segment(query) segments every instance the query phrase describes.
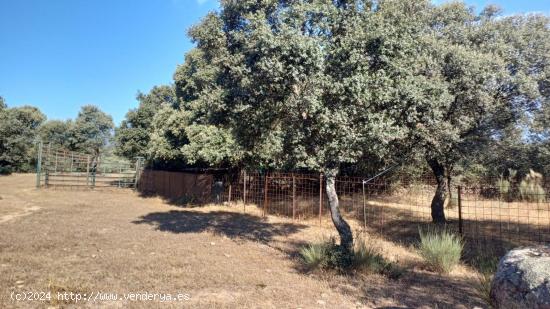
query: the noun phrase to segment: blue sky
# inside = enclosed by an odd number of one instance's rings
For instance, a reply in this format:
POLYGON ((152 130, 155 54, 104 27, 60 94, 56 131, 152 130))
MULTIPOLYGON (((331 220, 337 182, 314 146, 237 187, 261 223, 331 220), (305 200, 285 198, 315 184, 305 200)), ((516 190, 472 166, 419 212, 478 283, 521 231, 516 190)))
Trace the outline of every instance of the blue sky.
MULTIPOLYGON (((51 119, 63 119, 74 118, 83 104, 94 104, 113 116, 118 125, 128 110, 137 106, 135 98, 137 91, 147 92, 154 85, 170 83, 177 64, 182 63, 185 53, 193 46, 185 34, 188 28, 199 21, 207 12, 218 7, 217 0, 0 0, 0 96, 4 97, 10 107, 27 104, 37 106, 51 119)), ((480 8, 488 4, 497 4, 504 8, 506 14, 535 11, 550 14, 550 0, 469 0, 465 2, 480 8)), ((433 0, 438 4, 445 1, 433 0)))

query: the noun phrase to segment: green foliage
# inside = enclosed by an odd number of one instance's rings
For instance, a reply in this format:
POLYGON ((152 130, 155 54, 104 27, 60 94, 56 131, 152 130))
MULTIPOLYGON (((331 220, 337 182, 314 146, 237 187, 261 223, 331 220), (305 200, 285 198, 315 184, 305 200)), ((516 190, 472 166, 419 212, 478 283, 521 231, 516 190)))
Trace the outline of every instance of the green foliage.
POLYGON ((523 200, 531 202, 537 202, 541 203, 546 201, 546 192, 542 186, 543 176, 540 174, 532 170, 530 170, 529 174, 526 175, 524 179, 520 182, 519 189, 520 196, 523 200))
POLYGON ((41 138, 44 143, 49 144, 53 147, 68 149, 70 148, 71 135, 73 128, 74 123, 70 120, 66 121, 56 120, 48 120, 40 127, 39 132, 41 138))
POLYGON ((150 144, 150 132, 152 129, 152 122, 157 111, 165 105, 173 106, 176 105, 176 98, 173 86, 156 86, 147 94, 140 93, 136 96, 139 103, 139 107, 128 112, 120 127, 116 129, 115 136, 116 151, 118 155, 122 156, 130 160, 135 160, 136 157, 147 157, 150 144))
POLYGON ((308 270, 321 269, 333 269, 341 271, 352 270, 374 274, 382 274, 395 280, 403 274, 404 270, 393 263, 386 260, 379 249, 373 246, 362 238, 358 238, 355 242, 352 256, 344 256, 342 250, 335 242, 334 237, 330 239, 312 243, 304 247, 300 250, 300 255, 304 264, 308 270))
POLYGON ((70 149, 75 151, 86 152, 98 156, 111 139, 114 126, 113 121, 111 116, 101 111, 98 107, 91 105, 87 105, 82 107, 69 133, 70 135, 70 149))
POLYGON ((180 150, 184 145, 188 143, 188 139, 185 132, 185 129, 189 122, 189 114, 182 110, 174 108, 165 104, 160 109, 155 115, 153 119, 150 137, 150 146, 147 152, 147 157, 154 161, 159 161, 165 164, 168 162, 172 165, 177 164, 184 164, 185 162, 183 155, 180 150))
POLYGON ((387 276, 392 279, 397 279, 404 273, 404 269, 400 267, 395 263, 389 262, 382 254, 380 249, 374 246, 362 237, 358 237, 355 242, 353 257, 352 267, 357 270, 375 274, 382 274, 387 276))
POLYGON ((334 238, 331 238, 307 245, 300 250, 300 255, 304 264, 308 270, 320 269, 324 270, 331 269, 340 271, 344 271, 350 268, 353 262, 353 257, 346 253, 341 246, 337 245, 334 238))
POLYGON ((502 196, 500 197, 506 197, 510 192, 510 181, 506 179, 501 175, 497 181, 496 185, 500 195, 502 196))
POLYGON ((463 242, 461 238, 446 228, 429 228, 426 230, 419 229, 420 240, 419 249, 420 254, 432 270, 441 273, 449 273, 459 262, 462 254, 463 246, 463 242))
POLYGON ((194 124, 186 127, 185 130, 189 143, 182 146, 181 151, 189 164, 195 164, 198 162, 204 162, 212 166, 228 166, 235 165, 239 159, 239 148, 235 146, 235 141, 232 135, 228 131, 212 125, 200 125, 194 124), (227 162, 228 159, 232 161, 227 162))
POLYGON ((326 269, 331 267, 337 264, 333 259, 334 255, 331 252, 335 251, 336 245, 334 239, 327 240, 323 240, 319 242, 312 243, 300 249, 300 255, 304 264, 308 270, 321 269, 326 269))
POLYGON ((0 110, 0 166, 4 172, 27 172, 33 170, 34 161, 36 151, 35 146, 38 128, 45 119, 45 115, 40 112, 37 108, 29 106, 7 108, 2 101, 3 106, 0 110))
POLYGON ((10 175, 12 172, 11 167, 7 166, 0 166, 0 175, 10 175))

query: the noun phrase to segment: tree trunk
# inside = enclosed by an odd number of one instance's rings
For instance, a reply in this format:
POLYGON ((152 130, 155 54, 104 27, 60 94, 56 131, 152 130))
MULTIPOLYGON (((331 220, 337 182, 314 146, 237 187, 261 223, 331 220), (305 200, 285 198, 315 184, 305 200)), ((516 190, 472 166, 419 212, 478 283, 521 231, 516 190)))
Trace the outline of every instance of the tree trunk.
POLYGON ((444 207, 447 194, 447 180, 445 174, 445 169, 443 165, 436 159, 427 159, 428 163, 433 172, 436 179, 437 185, 436 192, 432 200, 431 207, 432 222, 442 224, 446 222, 444 211, 444 207))
POLYGON ((446 177, 447 181, 447 186, 448 202, 447 207, 450 208, 456 206, 452 204, 453 202, 452 190, 451 185, 451 172, 447 167, 447 173, 446 177))
POLYGON ((337 230, 339 234, 340 240, 340 244, 342 249, 346 254, 351 255, 353 243, 353 237, 351 229, 348 223, 344 219, 341 215, 339 208, 339 202, 335 187, 335 182, 336 176, 338 172, 336 169, 332 169, 325 174, 326 178, 326 193, 328 198, 328 202, 330 210, 332 221, 337 230))

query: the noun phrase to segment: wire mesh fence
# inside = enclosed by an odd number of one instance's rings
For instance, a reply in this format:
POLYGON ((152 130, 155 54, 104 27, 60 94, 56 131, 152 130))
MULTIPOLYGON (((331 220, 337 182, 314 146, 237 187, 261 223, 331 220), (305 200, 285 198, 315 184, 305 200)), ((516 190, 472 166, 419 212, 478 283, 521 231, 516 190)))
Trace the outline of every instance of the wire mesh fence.
MULTIPOLYGON (((451 185, 444 209, 448 227, 459 232, 467 239, 491 243, 504 248, 514 246, 550 241, 550 202, 546 197, 547 187, 532 193, 517 194, 511 198, 509 193, 503 193, 496 179, 487 179, 484 183, 451 185)), ((391 179, 379 179, 366 183, 362 177, 337 177, 336 186, 341 210, 345 218, 358 221, 366 229, 401 242, 418 238, 418 228, 432 223, 431 204, 437 186, 434 179, 430 177, 412 179, 392 176, 391 179)), ((324 178, 319 174, 271 173, 243 172, 238 174, 224 177, 223 203, 244 205, 244 211, 248 207, 259 207, 265 214, 282 216, 298 220, 319 220, 319 223, 327 224, 329 214, 324 178)))

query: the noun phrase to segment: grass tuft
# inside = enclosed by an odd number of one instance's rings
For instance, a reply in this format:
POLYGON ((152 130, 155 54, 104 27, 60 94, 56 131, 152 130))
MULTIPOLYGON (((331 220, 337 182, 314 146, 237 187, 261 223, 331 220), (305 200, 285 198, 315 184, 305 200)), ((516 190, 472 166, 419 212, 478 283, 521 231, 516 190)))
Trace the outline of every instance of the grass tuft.
POLYGON ((361 237, 358 237, 355 243, 352 267, 357 270, 364 271, 368 273, 373 273, 385 275, 391 279, 396 279, 402 276, 405 270, 397 265, 397 263, 390 262, 383 256, 381 250, 370 243, 361 237))
POLYGON ((300 251, 300 255, 305 266, 308 270, 321 269, 332 269, 342 271, 351 270, 355 270, 372 274, 381 274, 393 279, 399 278, 405 271, 394 263, 385 259, 380 250, 360 237, 355 241, 352 256, 345 256, 340 247, 335 242, 334 238, 310 244, 304 247, 300 251))
POLYGON ((318 269, 325 269, 331 267, 331 251, 334 251, 335 243, 333 238, 326 240, 327 239, 314 243, 312 243, 304 247, 300 251, 300 255, 304 264, 308 270, 318 269))
POLYGON ((498 254, 489 248, 485 247, 481 250, 477 250, 476 254, 472 260, 472 266, 477 269, 478 272, 477 281, 474 286, 477 293, 484 301, 489 307, 493 307, 494 304, 490 295, 492 281, 498 266, 499 260, 498 254))
POLYGON ((420 254, 432 270, 441 273, 448 273, 452 271, 455 266, 459 263, 462 254, 463 246, 463 241, 459 236, 450 231, 445 228, 432 228, 424 231, 419 229, 420 238, 419 251, 420 254))

